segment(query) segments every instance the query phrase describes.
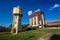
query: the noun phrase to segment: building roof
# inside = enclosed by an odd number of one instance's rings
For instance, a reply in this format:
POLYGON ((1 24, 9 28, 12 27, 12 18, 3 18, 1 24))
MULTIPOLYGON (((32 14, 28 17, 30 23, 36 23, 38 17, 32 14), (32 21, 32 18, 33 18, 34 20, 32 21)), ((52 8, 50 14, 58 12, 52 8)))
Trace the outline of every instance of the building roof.
POLYGON ((37 10, 32 14, 30 15, 30 19, 31 18, 40 14, 40 16, 43 12, 41 10, 37 10))
POLYGON ((47 25, 60 25, 60 20, 56 20, 56 21, 47 22, 47 25))

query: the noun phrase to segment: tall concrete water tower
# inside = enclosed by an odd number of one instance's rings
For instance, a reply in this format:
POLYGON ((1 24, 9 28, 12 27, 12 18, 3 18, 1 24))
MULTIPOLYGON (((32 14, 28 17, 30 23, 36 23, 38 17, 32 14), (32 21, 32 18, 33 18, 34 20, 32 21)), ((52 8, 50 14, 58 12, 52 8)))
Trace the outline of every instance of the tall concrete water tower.
POLYGON ((21 25, 22 13, 22 9, 18 6, 16 7, 14 7, 13 10, 13 20, 11 33, 13 34, 17 34, 19 30, 20 31, 22 27, 21 25))

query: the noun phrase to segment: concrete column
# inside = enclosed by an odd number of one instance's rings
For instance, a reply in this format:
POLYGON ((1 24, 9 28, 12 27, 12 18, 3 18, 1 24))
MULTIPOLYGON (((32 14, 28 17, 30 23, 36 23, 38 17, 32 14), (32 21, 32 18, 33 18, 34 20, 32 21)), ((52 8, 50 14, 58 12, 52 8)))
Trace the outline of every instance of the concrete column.
POLYGON ((38 27, 38 16, 36 16, 36 24, 38 27))
POLYGON ((33 16, 33 27, 35 24, 34 20, 35 21, 33 16))
POLYGON ((44 29, 45 22, 43 13, 42 16, 43 27, 44 29))
POLYGON ((37 25, 36 22, 36 15, 34 21, 35 19, 35 27, 37 25))

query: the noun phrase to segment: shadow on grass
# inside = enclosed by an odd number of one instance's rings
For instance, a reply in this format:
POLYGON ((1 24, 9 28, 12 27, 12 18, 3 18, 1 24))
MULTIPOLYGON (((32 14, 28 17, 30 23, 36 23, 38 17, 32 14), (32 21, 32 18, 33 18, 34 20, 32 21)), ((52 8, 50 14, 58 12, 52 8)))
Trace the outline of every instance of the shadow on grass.
POLYGON ((50 40, 60 40, 60 35, 55 34, 51 36, 50 40))

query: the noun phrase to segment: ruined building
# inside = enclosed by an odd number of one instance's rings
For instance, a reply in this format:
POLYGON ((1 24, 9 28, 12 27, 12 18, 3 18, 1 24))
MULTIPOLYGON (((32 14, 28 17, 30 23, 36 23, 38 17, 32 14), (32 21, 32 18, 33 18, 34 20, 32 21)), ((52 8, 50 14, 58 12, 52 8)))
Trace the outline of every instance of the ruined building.
POLYGON ((44 14, 41 10, 37 10, 32 14, 30 16, 30 26, 32 27, 43 28, 44 28, 45 25, 44 14))

